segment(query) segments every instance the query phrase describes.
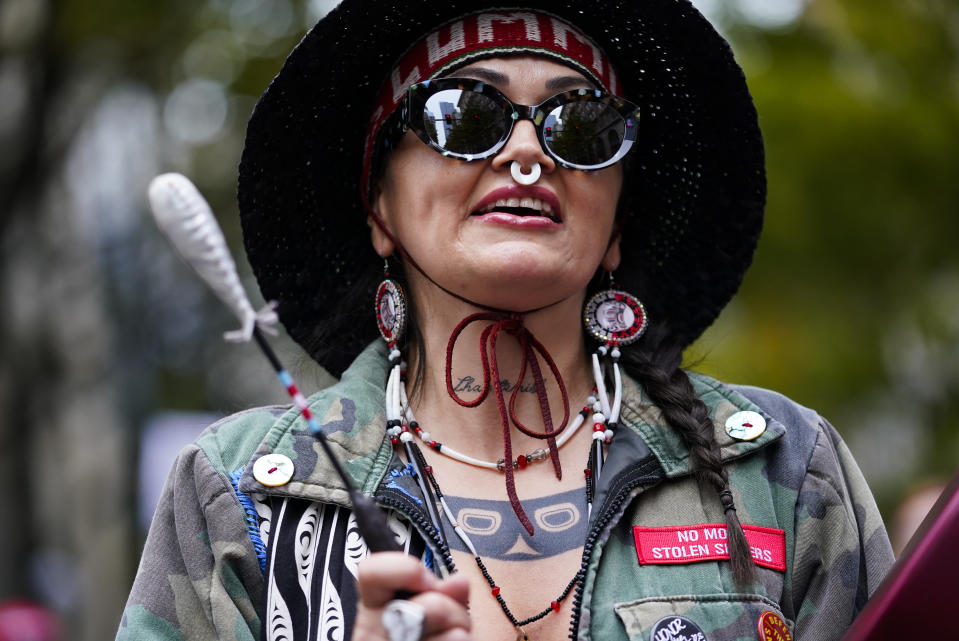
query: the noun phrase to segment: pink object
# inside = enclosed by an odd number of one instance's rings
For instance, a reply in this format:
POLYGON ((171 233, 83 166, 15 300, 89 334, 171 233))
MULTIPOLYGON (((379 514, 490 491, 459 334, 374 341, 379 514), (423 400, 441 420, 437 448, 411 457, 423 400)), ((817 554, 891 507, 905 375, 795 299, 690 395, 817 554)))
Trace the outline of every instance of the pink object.
POLYGON ((843 638, 843 641, 874 641, 914 639, 936 639, 955 638, 955 630, 949 618, 959 604, 959 591, 956 586, 959 567, 959 473, 957 473, 926 517, 885 580, 843 638))
POLYGON ((485 214, 474 216, 472 220, 479 220, 483 222, 497 225, 530 229, 548 229, 559 228, 560 224, 555 222, 548 217, 538 216, 520 216, 496 211, 485 214))
POLYGON ((27 600, 17 599, 0 603, 0 641, 58 641, 62 639, 60 623, 55 613, 41 605, 27 600))

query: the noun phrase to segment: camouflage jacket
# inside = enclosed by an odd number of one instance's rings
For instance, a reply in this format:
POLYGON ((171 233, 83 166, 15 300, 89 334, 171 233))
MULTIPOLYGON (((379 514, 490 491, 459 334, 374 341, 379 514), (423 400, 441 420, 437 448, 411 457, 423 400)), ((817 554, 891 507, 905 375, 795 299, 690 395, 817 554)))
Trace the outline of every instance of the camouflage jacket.
MULTIPOLYGON (((784 563, 757 565, 757 580, 746 590, 736 589, 725 561, 693 559, 714 552, 716 528, 689 528, 682 545, 646 549, 646 562, 639 563, 640 540, 687 526, 724 523, 722 508, 713 491, 701 489, 691 475, 688 450, 632 381, 625 382, 621 424, 598 487, 584 551, 588 570, 581 592, 577 592, 572 625, 580 640, 708 639, 712 641, 756 640, 758 618, 770 610, 784 621, 795 639, 839 639, 894 562, 891 547, 871 493, 842 439, 823 418, 777 394, 755 388, 728 386, 694 373, 693 385, 711 412, 742 523, 773 531, 773 553, 784 563), (767 429, 753 441, 735 441, 726 434, 725 419, 739 411, 756 411, 766 419, 767 429)), ((246 411, 214 424, 180 454, 161 497, 117 639, 257 639, 271 637, 266 585, 271 575, 260 563, 274 542, 264 543, 270 520, 250 497, 348 507, 347 496, 303 422, 292 409, 271 407, 246 411), (267 453, 283 453, 295 463, 292 478, 284 485, 267 488, 253 478, 253 462, 267 453)), ((384 436, 383 393, 386 359, 381 347, 373 346, 360 355, 338 384, 310 397, 310 406, 361 491, 404 513, 410 523, 424 523, 422 511, 414 501, 395 501, 397 480, 406 496, 419 494, 414 484, 397 473, 404 468, 384 436)), ((758 563, 769 551, 753 550, 758 563)), ((431 532, 419 530, 424 540, 432 542, 431 532)))

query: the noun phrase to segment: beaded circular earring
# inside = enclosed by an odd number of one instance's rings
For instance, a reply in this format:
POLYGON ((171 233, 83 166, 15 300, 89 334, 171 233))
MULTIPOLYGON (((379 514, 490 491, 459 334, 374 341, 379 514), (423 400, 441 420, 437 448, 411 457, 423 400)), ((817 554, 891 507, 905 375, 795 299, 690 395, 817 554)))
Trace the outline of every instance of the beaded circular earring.
POLYGON ((618 362, 621 353, 619 347, 637 341, 647 329, 648 317, 644 305, 635 297, 617 287, 610 277, 610 288, 596 293, 584 305, 583 321, 587 331, 600 343, 592 356, 593 373, 597 392, 593 410, 593 443, 588 468, 591 479, 590 487, 594 487, 601 473, 604 460, 603 444, 612 442, 617 428, 622 398, 622 378, 618 362), (613 396, 611 401, 608 389, 607 382, 612 382, 613 396))

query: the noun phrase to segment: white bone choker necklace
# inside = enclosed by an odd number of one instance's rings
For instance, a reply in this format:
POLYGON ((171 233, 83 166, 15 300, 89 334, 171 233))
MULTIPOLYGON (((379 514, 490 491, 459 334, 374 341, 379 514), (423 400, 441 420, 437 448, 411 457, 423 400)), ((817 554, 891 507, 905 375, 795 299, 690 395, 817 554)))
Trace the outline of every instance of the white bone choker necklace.
MULTIPOLYGON (((494 462, 479 459, 461 452, 432 438, 432 434, 421 427, 409 410, 407 393, 404 387, 401 391, 402 404, 409 428, 429 448, 451 459, 477 467, 505 472, 505 459, 501 458, 494 462)), ((557 450, 567 443, 578 431, 592 412, 599 412, 601 407, 595 395, 595 388, 583 407, 570 423, 556 439, 557 450)), ((544 448, 538 448, 530 452, 518 456, 511 461, 514 470, 526 469, 531 463, 545 460, 550 457, 550 451, 544 448)), ((390 437, 400 437, 403 431, 402 426, 391 428, 390 437)), ((610 440, 613 434, 608 434, 610 440)))

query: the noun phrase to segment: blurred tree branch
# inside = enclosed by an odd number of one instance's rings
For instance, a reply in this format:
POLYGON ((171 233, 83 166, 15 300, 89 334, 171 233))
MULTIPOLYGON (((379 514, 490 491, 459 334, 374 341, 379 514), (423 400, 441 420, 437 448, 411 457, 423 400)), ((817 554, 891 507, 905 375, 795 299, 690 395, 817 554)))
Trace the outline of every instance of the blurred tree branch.
MULTIPOLYGON (((43 11, 41 21, 26 50, 13 52, 4 47, 4 57, 18 56, 26 60, 29 69, 24 114, 30 115, 22 121, 22 127, 13 135, 21 139, 15 144, 3 144, 8 153, 13 150, 15 159, 10 170, 0 177, 0 239, 4 236, 14 217, 30 203, 35 202, 51 170, 49 159, 62 158, 62 150, 49 149, 47 131, 51 106, 54 97, 60 90, 64 58, 55 37, 55 21, 60 0, 34 0, 47 5, 47 9, 43 11)), ((14 0, 4 0, 8 3, 14 0)))
MULTIPOLYGON (((8 155, 7 169, 0 177, 0 242, 4 243, 15 219, 27 220, 36 210, 53 169, 49 160, 62 156, 49 154, 47 130, 50 107, 60 88, 63 59, 54 35, 57 0, 36 0, 47 5, 32 36, 16 49, 2 42, 4 63, 13 57, 23 60, 27 69, 21 125, 5 132, 11 139, 1 144, 8 155)), ((36 381, 50 363, 41 346, 11 341, 10 314, 0 314, 0 362, 4 371, 4 392, 0 399, 0 437, 4 459, 0 482, 6 487, 17 487, 19 491, 8 494, 9 510, 21 523, 33 523, 34 476, 30 469, 30 433, 22 425, 35 403, 36 381)), ((33 540, 29 527, 2 528, 0 543, 7 569, 0 583, 0 595, 15 596, 29 583, 29 562, 33 540)), ((0 262, 0 284, 4 301, 15 300, 6 272, 10 267, 9 252, 5 251, 0 262)))

